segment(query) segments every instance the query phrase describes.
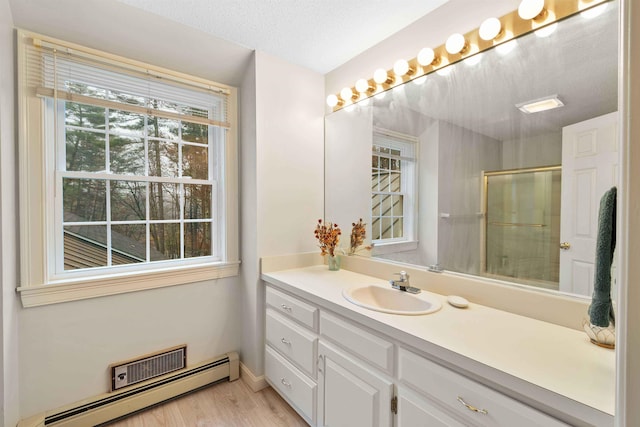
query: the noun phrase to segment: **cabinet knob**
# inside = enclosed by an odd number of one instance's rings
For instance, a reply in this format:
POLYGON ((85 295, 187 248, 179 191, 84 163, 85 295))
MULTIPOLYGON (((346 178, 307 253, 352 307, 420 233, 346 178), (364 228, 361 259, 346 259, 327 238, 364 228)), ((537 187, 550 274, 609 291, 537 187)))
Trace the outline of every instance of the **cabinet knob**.
POLYGON ((289 382, 283 377, 282 379, 281 377, 281 383, 285 386, 289 388, 291 388, 291 383, 289 382))
POLYGON ((286 345, 291 345, 291 342, 287 340, 283 337, 282 339, 281 337, 281 342, 286 345))
POLYGON ((284 304, 281 304, 281 306, 283 310, 291 312, 292 310, 292 308, 291 307, 284 304))
POLYGON ((462 397, 458 396, 457 400, 468 409, 474 412, 486 415, 489 413, 486 409, 480 409, 469 404, 464 401, 462 397))

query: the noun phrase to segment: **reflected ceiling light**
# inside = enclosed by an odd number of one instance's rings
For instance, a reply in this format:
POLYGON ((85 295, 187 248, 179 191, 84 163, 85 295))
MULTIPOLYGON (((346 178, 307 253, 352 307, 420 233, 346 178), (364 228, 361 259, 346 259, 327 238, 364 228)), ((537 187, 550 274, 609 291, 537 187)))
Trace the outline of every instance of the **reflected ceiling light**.
POLYGON ((356 81, 355 87, 358 92, 362 94, 366 94, 368 92, 373 92, 375 89, 375 87, 371 86, 368 81, 369 80, 363 79, 358 79, 360 80, 356 81))
POLYGON ((548 25, 542 28, 535 31, 534 32, 536 36, 540 38, 544 38, 549 36, 554 33, 558 26, 557 22, 550 25, 548 25))
POLYGON ((428 66, 434 64, 436 61, 436 56, 434 50, 430 48, 424 48, 419 51, 419 52, 417 56, 417 60, 420 65, 423 66, 428 66))
POLYGON ((345 102, 348 101, 352 101, 356 99, 357 99, 358 95, 350 88, 348 87, 344 87, 340 92, 340 96, 345 102))
POLYGON ((467 58, 463 61, 466 65, 470 66, 474 66, 481 62, 482 57, 482 53, 477 53, 479 54, 476 54, 467 58))
POLYGON ((582 12, 581 11, 581 15, 585 18, 590 19, 594 18, 602 14, 606 9, 609 3, 605 3, 600 5, 599 6, 593 7, 582 12))
POLYGON ((400 59, 394 63, 393 69, 396 76, 401 77, 405 75, 409 75, 413 74, 414 70, 414 69, 410 67, 409 62, 403 59, 400 59))
POLYGON ((468 44, 466 40, 462 34, 458 33, 453 33, 447 40, 445 46, 446 49, 449 54, 454 54, 463 53, 468 48, 468 44))
POLYGON ((381 100, 385 98, 386 94, 386 92, 381 92, 379 93, 374 96, 376 99, 381 100))
POLYGON ((514 39, 507 42, 501 44, 496 47, 496 51, 503 56, 506 55, 512 51, 517 47, 517 41, 518 40, 514 39))
POLYGON ((518 14, 522 19, 527 20, 535 19, 544 14, 545 10, 544 6, 545 2, 544 0, 522 0, 518 8, 518 14))
POLYGON ((452 70, 452 67, 448 66, 447 67, 441 68, 436 71, 437 74, 441 76, 446 76, 450 74, 452 70))
POLYGON ((564 103, 557 97, 559 96, 555 94, 546 97, 524 102, 525 103, 516 104, 516 107, 523 112, 529 114, 541 112, 557 108, 564 106, 564 103))
POLYGON ((340 101, 336 95, 332 94, 328 96, 327 97, 326 101, 328 106, 333 108, 333 107, 337 106, 340 102, 340 101))
POLYGON ((422 76, 417 78, 413 80, 413 83, 417 85, 421 85, 425 83, 427 79, 427 76, 425 75, 422 76))
POLYGON ((479 29, 479 34, 480 38, 486 41, 492 40, 499 36, 502 31, 502 25, 499 19, 493 17, 485 20, 481 25, 479 29))

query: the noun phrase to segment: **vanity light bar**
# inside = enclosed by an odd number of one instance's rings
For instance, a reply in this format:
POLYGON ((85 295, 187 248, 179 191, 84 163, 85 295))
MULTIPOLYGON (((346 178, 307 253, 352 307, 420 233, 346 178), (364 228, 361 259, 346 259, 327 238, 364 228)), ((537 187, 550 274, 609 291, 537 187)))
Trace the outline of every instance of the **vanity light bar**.
POLYGON ((409 60, 399 59, 391 70, 377 69, 371 79, 359 79, 355 87, 342 89, 340 94, 332 94, 327 97, 327 104, 335 111, 365 100, 406 82, 419 78, 488 49, 506 43, 520 36, 554 24, 558 21, 577 13, 583 12, 608 2, 612 0, 522 0, 518 9, 500 18, 488 18, 479 28, 464 34, 454 34, 448 38, 447 43, 433 49, 429 48, 422 49, 415 58, 409 60))

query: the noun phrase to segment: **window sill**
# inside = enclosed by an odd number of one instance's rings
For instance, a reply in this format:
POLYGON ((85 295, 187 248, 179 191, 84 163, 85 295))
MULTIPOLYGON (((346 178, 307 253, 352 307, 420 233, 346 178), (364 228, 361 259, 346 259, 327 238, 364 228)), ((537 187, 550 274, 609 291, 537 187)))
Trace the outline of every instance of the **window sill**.
POLYGON ((212 264, 162 269, 151 272, 142 272, 104 276, 97 278, 87 278, 71 281, 57 282, 44 285, 18 287, 17 290, 20 295, 23 307, 27 308, 59 303, 138 291, 184 284, 207 280, 211 280, 234 276, 238 276, 239 266, 239 261, 210 265, 212 264))
POLYGON ((372 252, 372 256, 389 254, 390 253, 409 251, 417 249, 418 245, 418 241, 401 241, 399 242, 379 243, 375 243, 372 252))

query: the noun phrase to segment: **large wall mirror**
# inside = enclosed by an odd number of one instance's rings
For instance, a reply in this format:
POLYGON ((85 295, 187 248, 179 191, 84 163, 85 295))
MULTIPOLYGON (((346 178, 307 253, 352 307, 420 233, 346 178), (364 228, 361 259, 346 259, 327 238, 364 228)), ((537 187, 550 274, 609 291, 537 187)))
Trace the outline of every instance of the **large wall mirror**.
POLYGON ((328 115, 325 120, 326 138, 325 218, 347 228, 361 217, 367 224, 367 239, 374 242, 372 256, 395 262, 472 275, 578 295, 591 296, 599 199, 608 189, 617 184, 618 170, 617 94, 618 62, 618 2, 612 1, 489 50, 328 115))

